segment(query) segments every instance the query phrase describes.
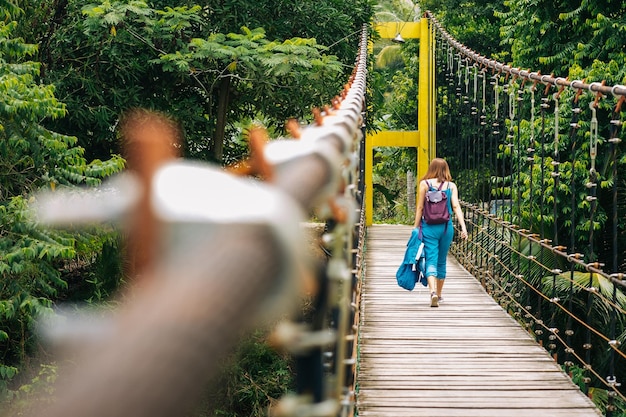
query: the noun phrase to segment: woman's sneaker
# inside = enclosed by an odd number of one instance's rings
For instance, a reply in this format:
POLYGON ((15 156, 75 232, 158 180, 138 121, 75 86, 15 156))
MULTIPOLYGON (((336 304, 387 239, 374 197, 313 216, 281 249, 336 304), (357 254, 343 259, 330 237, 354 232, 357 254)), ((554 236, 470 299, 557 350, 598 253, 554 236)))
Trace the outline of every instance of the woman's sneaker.
POLYGON ((430 306, 433 307, 438 307, 439 298, 435 292, 432 292, 431 295, 431 301, 430 306))

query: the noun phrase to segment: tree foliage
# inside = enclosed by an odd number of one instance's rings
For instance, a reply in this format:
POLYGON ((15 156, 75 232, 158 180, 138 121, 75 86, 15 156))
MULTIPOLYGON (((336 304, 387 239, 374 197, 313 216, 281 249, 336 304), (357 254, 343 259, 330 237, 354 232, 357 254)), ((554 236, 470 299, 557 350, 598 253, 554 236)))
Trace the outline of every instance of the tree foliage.
POLYGON ((55 98, 54 86, 38 83, 40 65, 31 59, 37 54, 37 46, 26 43, 14 34, 18 23, 9 19, 20 12, 13 8, 13 14, 6 12, 7 21, 0 23, 0 103, 0 121, 0 233, 0 393, 18 373, 18 368, 32 351, 35 345, 32 331, 36 316, 52 306, 51 299, 68 286, 59 267, 80 255, 90 258, 98 252, 99 233, 72 235, 57 231, 41 230, 31 214, 29 207, 31 193, 42 187, 52 188, 69 186, 98 184, 102 178, 121 170, 124 161, 115 155, 106 161, 87 162, 82 148, 76 146, 77 138, 60 134, 45 127, 44 122, 66 116, 66 106, 55 98))
POLYGON ((230 123, 244 117, 269 116, 274 124, 281 126, 288 117, 308 118, 308 109, 327 103, 340 88, 346 73, 352 68, 358 43, 358 33, 370 14, 371 0, 353 2, 333 0, 318 2, 249 2, 234 0, 227 1, 181 2, 174 8, 165 1, 148 3, 140 0, 130 2, 112 1, 85 5, 75 0, 60 2, 42 0, 38 9, 33 11, 42 28, 29 31, 33 41, 42 44, 41 54, 46 80, 56 86, 58 97, 68 105, 69 117, 54 124, 55 129, 73 135, 78 130, 87 134, 79 138, 92 157, 102 158, 118 151, 113 127, 120 112, 139 106, 167 112, 180 120, 184 128, 186 156, 206 160, 229 161, 242 155, 222 155, 235 132, 230 123))
POLYGON ((484 56, 502 61, 506 61, 510 55, 509 48, 500 46, 501 33, 500 22, 496 14, 504 9, 504 0, 477 1, 465 0, 449 0, 439 1, 427 0, 419 2, 423 9, 431 11, 449 34, 469 48, 484 56))
POLYGON ((219 378, 210 387, 209 397, 213 398, 213 402, 202 404, 194 415, 218 415, 227 417, 248 416, 261 416, 266 415, 284 394, 294 390, 296 385, 293 366, 288 355, 278 352, 267 344, 268 331, 258 330, 243 339, 232 354, 225 362, 219 378))
POLYGON ((523 68, 529 67, 547 74, 551 72, 567 75, 569 67, 577 65, 587 69, 596 60, 607 62, 614 60, 623 66, 626 41, 626 9, 623 3, 618 1, 597 2, 593 1, 562 1, 558 2, 538 1, 508 1, 504 2, 505 10, 499 9, 500 31, 504 45, 511 47, 511 56, 515 64, 523 68))

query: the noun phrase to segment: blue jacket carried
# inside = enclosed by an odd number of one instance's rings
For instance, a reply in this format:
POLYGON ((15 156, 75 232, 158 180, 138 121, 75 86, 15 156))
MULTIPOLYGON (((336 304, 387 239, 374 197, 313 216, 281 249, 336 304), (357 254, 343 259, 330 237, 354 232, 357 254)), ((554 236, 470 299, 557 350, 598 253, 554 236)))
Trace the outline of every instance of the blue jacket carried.
POLYGON ((427 286, 427 282, 424 278, 425 263, 424 250, 424 245, 420 237, 420 228, 414 228, 409 239, 405 253, 404 259, 396 273, 397 282, 400 287, 410 291, 414 289, 415 285, 418 281, 422 283, 422 285, 427 286))

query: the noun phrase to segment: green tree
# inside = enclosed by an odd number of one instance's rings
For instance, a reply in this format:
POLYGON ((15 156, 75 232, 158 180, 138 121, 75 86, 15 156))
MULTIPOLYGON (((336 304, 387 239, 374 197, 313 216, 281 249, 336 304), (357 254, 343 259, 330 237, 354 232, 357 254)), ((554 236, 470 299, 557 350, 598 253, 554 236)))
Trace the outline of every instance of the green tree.
POLYGON ((506 61, 509 54, 508 48, 499 46, 501 34, 500 23, 496 13, 505 9, 503 0, 472 1, 468 0, 448 0, 440 1, 426 0, 420 2, 422 9, 431 11, 437 19, 451 36, 471 49, 491 59, 506 61))
POLYGON ((587 69, 596 59, 605 62, 614 60, 623 65, 626 40, 626 10, 624 4, 617 1, 600 2, 582 1, 566 1, 556 2, 523 0, 525 1, 504 1, 505 9, 496 15, 500 18, 500 31, 504 45, 511 47, 511 57, 516 65, 525 68, 529 67, 547 74, 551 72, 567 75, 569 67, 575 64, 587 69))
POLYGON ((77 135, 91 156, 102 158, 118 150, 113 127, 119 114, 128 108, 140 106, 168 112, 182 122, 186 137, 185 148, 187 156, 207 160, 230 160, 240 156, 222 155, 223 143, 227 152, 230 148, 230 137, 235 134, 231 124, 244 117, 269 116, 275 125, 281 125, 289 117, 306 117, 309 113, 302 110, 328 103, 352 68, 362 24, 369 20, 372 0, 305 2, 252 2, 236 1, 183 2, 172 8, 165 2, 107 2, 83 6, 82 2, 69 0, 65 2, 40 1, 49 12, 33 12, 45 30, 29 30, 34 42, 42 43, 41 58, 44 63, 46 80, 56 86, 58 96, 68 105, 69 117, 54 124, 56 130, 77 135))
POLYGON ((0 394, 7 386, 7 382, 15 376, 34 346, 32 330, 36 316, 52 305, 51 299, 67 286, 59 268, 65 261, 74 260, 81 254, 88 259, 98 251, 95 235, 86 234, 73 236, 60 232, 40 230, 29 211, 30 194, 42 187, 51 188, 79 185, 96 185, 100 179, 121 170, 124 162, 118 156, 105 161, 87 162, 83 156, 83 149, 76 146, 77 138, 60 134, 43 127, 45 120, 60 118, 66 115, 66 107, 55 98, 53 86, 37 83, 40 65, 30 59, 37 53, 37 47, 12 35, 18 24, 9 18, 20 13, 19 9, 5 9, 6 22, 0 22, 0 100, 3 104, 0 108, 0 228, 0 394))
POLYGON ((237 119, 245 115, 252 116, 258 112, 277 120, 286 115, 291 117, 304 118, 311 98, 321 106, 324 97, 329 98, 334 84, 333 80, 341 71, 341 66, 335 58, 321 53, 324 48, 318 45, 314 39, 293 38, 282 42, 271 42, 267 40, 263 29, 259 28, 253 30, 243 27, 243 34, 210 35, 208 39, 192 39, 189 45, 182 51, 161 56, 160 61, 164 63, 164 69, 182 75, 193 73, 201 86, 209 84, 217 90, 216 126, 213 142, 213 156, 218 160, 222 160, 227 117, 235 110, 237 119), (258 108, 257 103, 273 103, 274 106, 258 108), (237 103, 233 103, 231 97, 235 93, 239 98, 237 103), (214 68, 224 68, 216 77, 214 68), (294 91, 300 92, 294 95, 294 91))

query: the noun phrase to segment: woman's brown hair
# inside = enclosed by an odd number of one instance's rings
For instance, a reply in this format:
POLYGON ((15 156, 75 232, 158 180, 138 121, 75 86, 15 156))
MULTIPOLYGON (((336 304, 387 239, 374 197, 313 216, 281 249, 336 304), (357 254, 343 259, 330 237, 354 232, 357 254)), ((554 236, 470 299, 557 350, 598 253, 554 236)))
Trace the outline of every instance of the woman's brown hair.
POLYGON ((449 167, 447 163, 444 159, 440 158, 434 158, 430 163, 427 171, 425 175, 420 180, 426 180, 434 178, 437 178, 439 182, 452 181, 452 178, 449 167))

